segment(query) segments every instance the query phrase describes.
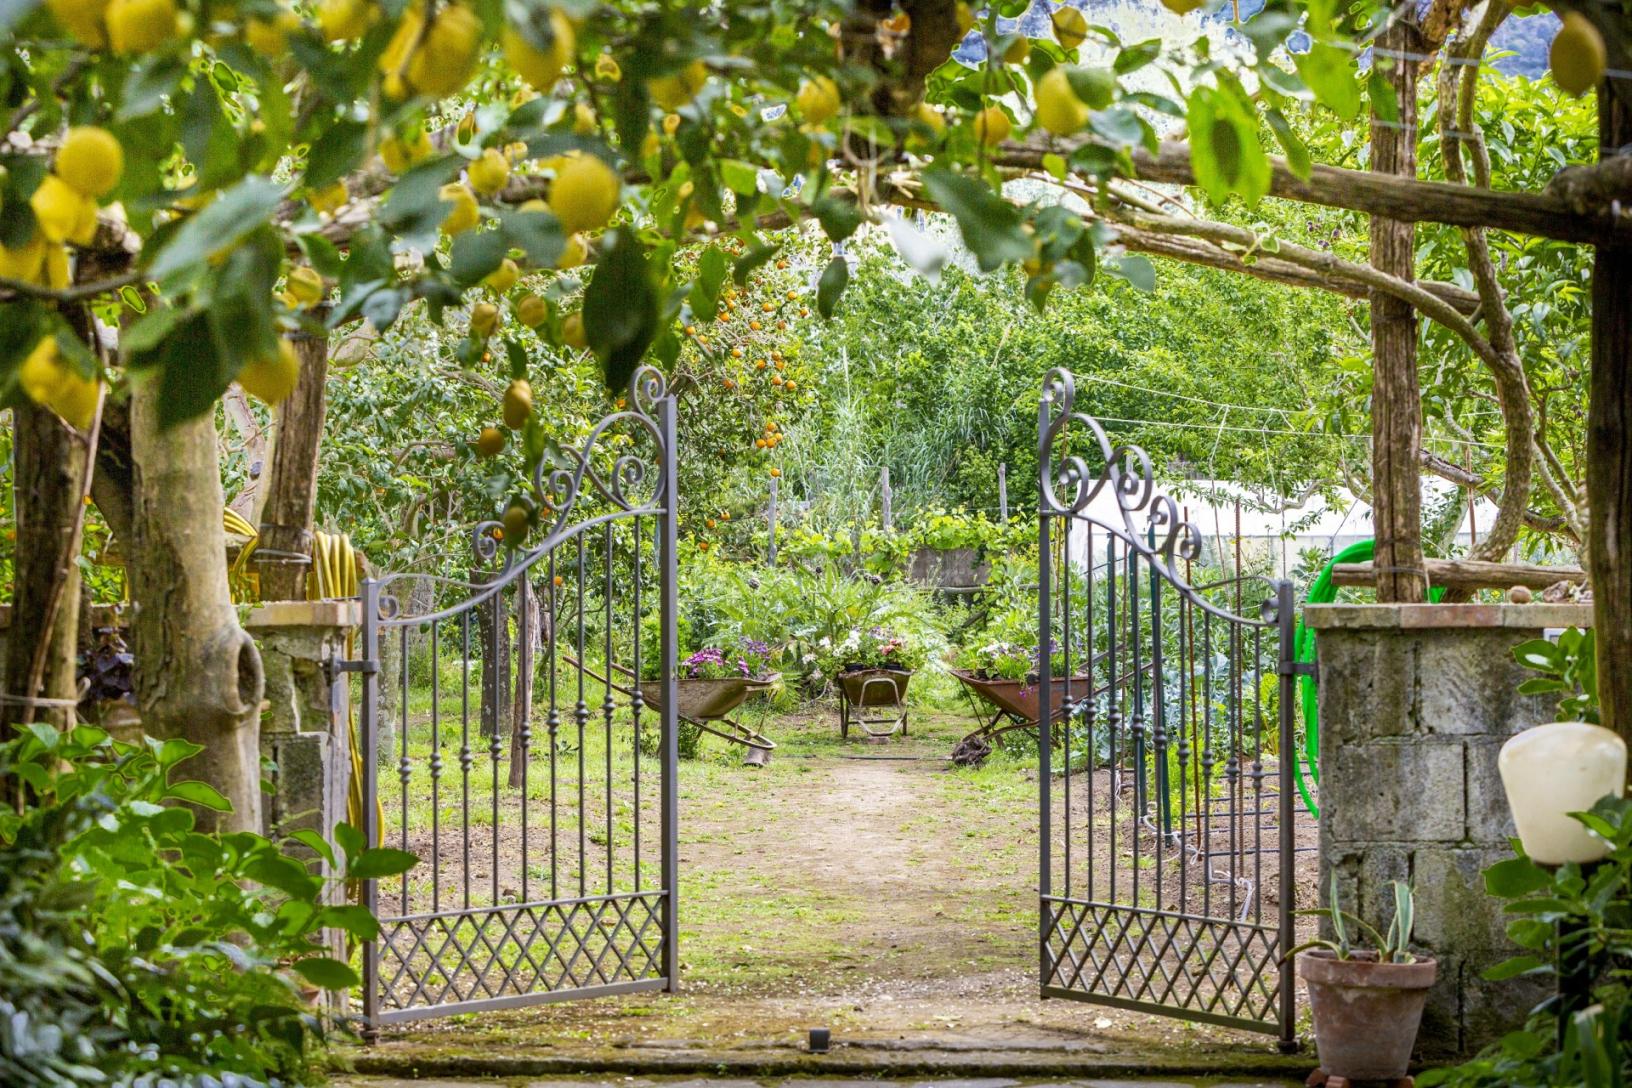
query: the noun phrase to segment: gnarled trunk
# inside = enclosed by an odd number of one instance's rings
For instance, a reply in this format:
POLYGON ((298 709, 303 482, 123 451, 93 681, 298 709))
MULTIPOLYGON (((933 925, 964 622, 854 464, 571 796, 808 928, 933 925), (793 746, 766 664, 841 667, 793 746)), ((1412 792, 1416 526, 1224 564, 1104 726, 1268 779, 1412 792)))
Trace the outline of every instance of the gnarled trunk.
POLYGON ((204 751, 183 766, 183 775, 207 781, 232 803, 231 815, 200 814, 202 824, 233 830, 261 829, 259 719, 264 683, 258 648, 240 625, 228 586, 219 459, 212 413, 163 429, 160 423, 160 388, 154 379, 133 382, 130 425, 134 472, 133 526, 128 548, 131 593, 136 606, 133 632, 138 709, 146 732, 157 737, 181 737, 203 746, 204 751))
POLYGON ((260 514, 258 551, 269 559, 259 565, 261 600, 306 600, 306 579, 311 566, 289 560, 296 555, 311 556, 316 484, 325 412, 325 390, 328 365, 328 337, 303 335, 292 338, 302 366, 294 392, 279 406, 263 506, 260 514))
MULTIPOLYGON (((1370 307, 1374 370, 1372 402, 1373 484, 1376 589, 1378 602, 1419 602, 1426 590, 1421 537, 1420 453, 1421 441, 1421 403, 1417 366, 1418 344, 1417 312, 1409 303, 1374 290, 1370 307)), ((1378 173, 1414 177, 1416 172, 1416 62, 1396 59, 1386 73, 1396 88, 1398 121, 1374 115, 1371 123, 1372 169, 1378 173)), ((1413 224, 1374 216, 1371 222, 1371 262, 1374 268, 1409 281, 1414 279, 1414 231, 1413 224)), ((1409 22, 1398 18, 1379 38, 1380 52, 1395 56, 1419 52, 1419 35, 1409 22)))

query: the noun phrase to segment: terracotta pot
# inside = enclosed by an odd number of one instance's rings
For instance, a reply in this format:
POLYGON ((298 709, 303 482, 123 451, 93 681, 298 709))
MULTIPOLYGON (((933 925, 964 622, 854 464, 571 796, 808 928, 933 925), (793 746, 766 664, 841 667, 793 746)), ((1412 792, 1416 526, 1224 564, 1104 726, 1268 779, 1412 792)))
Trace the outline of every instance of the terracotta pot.
POLYGON ((1353 1081, 1394 1081, 1406 1075, 1428 993, 1437 976, 1437 961, 1423 958, 1411 963, 1378 963, 1374 953, 1356 952, 1350 960, 1340 960, 1326 949, 1304 953, 1299 959, 1299 972, 1307 985, 1321 1069, 1331 1077, 1345 1077, 1353 1081))

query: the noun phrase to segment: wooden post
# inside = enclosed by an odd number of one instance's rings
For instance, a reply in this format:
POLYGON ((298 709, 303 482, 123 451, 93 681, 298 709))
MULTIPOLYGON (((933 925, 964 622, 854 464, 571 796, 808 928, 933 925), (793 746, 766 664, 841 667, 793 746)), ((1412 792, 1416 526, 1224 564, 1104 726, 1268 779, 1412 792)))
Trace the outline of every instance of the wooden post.
MULTIPOLYGON (((1586 557, 1593 593, 1598 679, 1603 724, 1626 738, 1632 738, 1632 388, 1627 360, 1632 357, 1632 247, 1598 245, 1593 269, 1586 484, 1590 516, 1586 557)), ((1632 143, 1632 110, 1604 83, 1598 90, 1601 156, 1632 143)))
MULTIPOLYGON (((1421 539, 1420 449, 1421 445, 1421 402, 1417 370, 1418 318, 1413 306, 1373 291, 1370 307, 1374 370, 1372 406, 1372 450, 1376 588, 1378 602, 1420 602, 1426 590, 1421 539)), ((1398 121, 1386 119, 1374 110, 1371 125, 1371 169, 1376 173, 1416 177, 1417 62, 1389 58, 1388 53, 1421 53, 1420 35, 1406 16, 1398 14, 1380 37, 1376 62, 1395 85, 1398 121)), ((1380 271, 1413 281, 1415 232, 1413 224, 1374 216, 1370 226, 1371 264, 1380 271)))
POLYGON ((302 367, 294 392, 279 406, 270 467, 265 484, 265 498, 260 517, 258 548, 270 552, 266 562, 258 565, 261 600, 306 600, 306 580, 310 566, 279 557, 276 553, 310 555, 320 446, 325 416, 325 389, 328 364, 328 337, 297 334, 292 337, 302 367))
POLYGON ((1000 463, 998 467, 998 494, 1000 521, 1006 524, 1009 518, 1006 463, 1000 463))
POLYGON ((880 495, 881 499, 881 516, 883 528, 887 531, 893 529, 892 506, 892 492, 890 482, 890 471, 887 465, 881 469, 880 495))
POLYGON ((776 554, 778 483, 778 478, 772 477, 770 481, 770 486, 768 506, 768 540, 767 563, 774 564, 776 560, 776 554))

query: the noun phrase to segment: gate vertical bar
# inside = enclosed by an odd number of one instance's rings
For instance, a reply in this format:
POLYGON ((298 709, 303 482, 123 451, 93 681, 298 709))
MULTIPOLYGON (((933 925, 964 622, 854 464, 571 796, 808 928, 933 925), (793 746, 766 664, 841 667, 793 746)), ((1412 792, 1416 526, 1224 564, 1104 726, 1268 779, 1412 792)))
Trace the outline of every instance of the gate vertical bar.
POLYGON ((1038 703, 1039 757, 1039 940, 1040 986, 1046 988, 1053 974, 1049 941, 1054 911, 1050 899, 1052 892, 1051 722, 1052 694, 1051 655, 1048 651, 1051 626, 1052 551, 1050 537, 1050 516, 1047 481, 1050 470, 1048 458, 1048 400, 1046 396, 1039 411, 1038 517, 1039 521, 1039 699, 1038 703))
POLYGON ((661 544, 660 565, 660 626, 662 705, 660 715, 661 759, 661 823, 662 845, 661 875, 664 892, 664 972, 669 993, 678 989, 678 758, 678 688, 675 664, 678 647, 677 620, 677 524, 678 516, 676 399, 668 393, 657 404, 659 430, 661 437, 661 479, 662 500, 658 520, 661 544))
POLYGON ((1279 674, 1278 701, 1279 749, 1277 758, 1279 826, 1279 951, 1282 957, 1280 965, 1280 1049, 1287 1054, 1297 1050, 1296 1021, 1296 974, 1294 958, 1286 953, 1296 945, 1294 926, 1295 874, 1294 775, 1297 752, 1293 738, 1296 671, 1294 637, 1295 618, 1294 587, 1290 581, 1280 580, 1274 585, 1277 613, 1279 674))
MULTIPOLYGON (((361 748, 363 779, 360 789, 362 800, 360 830, 366 848, 378 845, 380 831, 377 818, 377 754, 378 672, 366 667, 361 675, 362 687, 359 714, 358 742, 361 748)), ((377 1040, 379 1032, 378 942, 371 940, 362 945, 362 971, 364 1039, 369 1042, 377 1040)), ((362 661, 377 663, 380 657, 380 635, 379 620, 380 588, 376 579, 366 578, 359 584, 362 615, 362 661)), ((366 879, 363 886, 364 907, 377 918, 377 880, 366 879)), ((408 661, 402 660, 401 667, 406 670, 408 661)))

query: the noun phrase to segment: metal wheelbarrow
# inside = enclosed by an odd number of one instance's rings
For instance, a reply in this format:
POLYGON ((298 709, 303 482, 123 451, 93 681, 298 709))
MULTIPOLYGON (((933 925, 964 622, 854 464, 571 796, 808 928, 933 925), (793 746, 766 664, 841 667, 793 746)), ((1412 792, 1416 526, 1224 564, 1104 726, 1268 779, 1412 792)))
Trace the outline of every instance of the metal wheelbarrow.
POLYGON ((870 738, 886 738, 898 731, 905 737, 908 730, 908 714, 905 702, 907 689, 912 673, 906 670, 874 668, 841 672, 838 676, 841 701, 841 737, 847 737, 851 723, 859 725, 870 738))

